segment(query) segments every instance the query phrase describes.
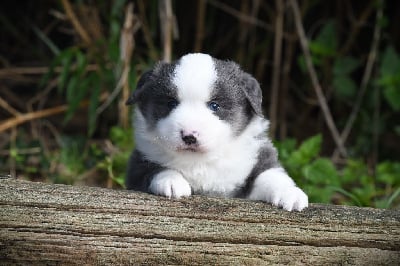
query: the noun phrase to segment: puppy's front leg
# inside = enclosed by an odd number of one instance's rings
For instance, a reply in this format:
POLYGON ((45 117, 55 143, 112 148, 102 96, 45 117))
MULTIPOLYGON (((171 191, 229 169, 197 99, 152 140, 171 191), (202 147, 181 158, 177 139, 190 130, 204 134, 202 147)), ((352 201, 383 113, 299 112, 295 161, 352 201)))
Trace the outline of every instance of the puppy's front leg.
POLYGON ((189 184, 180 173, 174 170, 164 170, 153 177, 149 187, 149 190, 153 193, 157 195, 161 195, 170 198, 178 198, 192 195, 191 194, 191 188, 189 184))
POLYGON ((301 189, 297 187, 293 180, 289 177, 283 168, 272 168, 263 172, 258 176, 254 182, 252 190, 247 198, 254 200, 260 200, 265 201, 289 211, 293 210, 300 211, 308 206, 308 197, 301 189))

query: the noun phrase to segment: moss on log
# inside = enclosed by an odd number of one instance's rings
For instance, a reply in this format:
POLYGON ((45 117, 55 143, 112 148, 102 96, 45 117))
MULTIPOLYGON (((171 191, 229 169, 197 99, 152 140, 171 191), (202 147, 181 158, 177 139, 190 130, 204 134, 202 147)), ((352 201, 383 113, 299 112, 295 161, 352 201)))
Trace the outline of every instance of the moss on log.
POLYGON ((328 205, 313 204, 303 212, 287 212, 263 203, 237 199, 213 198, 198 196, 177 200, 171 200, 148 194, 91 187, 78 187, 30 182, 8 178, 0 178, 0 262, 7 264, 86 265, 188 264, 249 265, 272 264, 323 265, 400 265, 400 211, 328 205))

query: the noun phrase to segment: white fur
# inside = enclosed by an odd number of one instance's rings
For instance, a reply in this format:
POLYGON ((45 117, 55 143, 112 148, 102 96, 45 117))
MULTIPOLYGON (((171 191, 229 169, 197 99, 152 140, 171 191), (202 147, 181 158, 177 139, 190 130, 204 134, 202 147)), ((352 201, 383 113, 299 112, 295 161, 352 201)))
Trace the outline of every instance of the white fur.
POLYGON ((152 181, 149 188, 151 192, 157 195, 161 195, 170 198, 178 198, 192 195, 191 194, 191 188, 189 184, 183 177, 179 172, 172 170, 165 170, 153 177, 152 181))
POLYGON ((173 82, 178 87, 178 95, 180 99, 189 102, 207 101, 214 83, 217 79, 217 75, 212 57, 210 55, 198 53, 189 54, 182 57, 179 64, 176 68, 174 73, 173 82))
POLYGON ((254 183, 252 191, 248 198, 254 200, 260 200, 272 203, 273 205, 281 207, 284 209, 289 211, 294 210, 300 211, 308 206, 308 197, 301 189, 296 186, 294 182, 287 174, 282 168, 272 168, 265 171, 258 176, 254 183))

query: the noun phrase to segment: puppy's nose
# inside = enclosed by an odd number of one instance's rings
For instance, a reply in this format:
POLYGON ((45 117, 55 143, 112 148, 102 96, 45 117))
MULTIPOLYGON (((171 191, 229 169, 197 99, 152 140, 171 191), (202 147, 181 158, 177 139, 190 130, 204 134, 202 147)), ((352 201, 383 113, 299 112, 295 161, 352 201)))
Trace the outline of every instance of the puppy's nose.
POLYGON ((196 132, 188 133, 183 132, 185 131, 181 131, 181 137, 183 141, 186 145, 192 145, 197 144, 196 132))

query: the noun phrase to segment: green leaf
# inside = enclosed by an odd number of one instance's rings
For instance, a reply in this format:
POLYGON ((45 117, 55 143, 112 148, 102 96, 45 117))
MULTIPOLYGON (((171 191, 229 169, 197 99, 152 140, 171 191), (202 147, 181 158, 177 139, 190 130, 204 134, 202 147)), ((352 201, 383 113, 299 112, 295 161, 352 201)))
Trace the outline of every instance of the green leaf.
POLYGON ((360 65, 360 61, 352 57, 339 57, 335 60, 333 68, 333 74, 336 75, 344 75, 352 73, 360 65))
POLYGON ((66 99, 68 103, 69 103, 73 101, 76 95, 76 92, 78 88, 78 85, 79 77, 75 76, 72 76, 69 80, 66 89, 66 99))
MULTIPOLYGON (((299 57, 298 55, 297 62, 300 69, 303 73, 307 73, 307 67, 304 55, 300 55, 299 57)), ((312 56, 312 63, 316 66, 322 65, 321 64, 322 60, 317 56, 312 56)))
POLYGON ((304 185, 303 187, 305 192, 308 196, 310 202, 319 203, 330 203, 334 192, 332 188, 327 186, 325 187, 320 187, 313 185, 304 185))
POLYGON ((90 83, 90 79, 86 78, 80 81, 78 76, 74 76, 69 79, 74 81, 74 86, 68 86, 67 89, 67 95, 69 95, 69 97, 67 97, 68 104, 68 108, 64 121, 65 123, 69 121, 72 117, 74 113, 80 105, 81 101, 83 100, 86 95, 89 88, 90 83), (79 84, 78 82, 79 79, 79 84))
POLYGON ((76 61, 77 67, 76 72, 78 76, 83 76, 86 70, 87 60, 86 56, 80 51, 79 50, 76 54, 76 58, 77 62, 76 61))
POLYGON ((349 76, 345 75, 338 75, 334 77, 333 82, 333 86, 335 89, 335 93, 338 97, 342 98, 349 99, 353 98, 356 93, 357 89, 357 87, 355 83, 349 76))
POLYGON ((332 20, 328 20, 323 27, 318 35, 314 40, 310 42, 310 50, 312 54, 323 56, 332 56, 336 54, 337 46, 336 29, 335 22, 332 20))
POLYGON ((43 76, 40 81, 39 86, 39 87, 43 87, 50 79, 54 74, 54 70, 56 66, 58 66, 61 62, 61 60, 60 55, 61 55, 65 52, 61 52, 61 54, 55 58, 50 65, 48 72, 44 75, 43 76))
POLYGON ((387 162, 382 162, 378 164, 377 169, 376 180, 386 185, 394 186, 395 185, 400 185, 400 163, 398 162, 391 162, 385 161, 387 162))
POLYGON ((301 73, 306 73, 307 71, 307 67, 305 61, 304 55, 301 55, 297 57, 297 64, 300 69, 303 72, 301 73))
POLYGON ((362 204, 356 195, 350 192, 349 192, 342 188, 338 187, 333 187, 333 189, 334 191, 339 193, 351 199, 352 203, 356 205, 357 206, 362 206, 362 204))
POLYGON ((98 78, 94 73, 90 74, 88 78, 90 79, 91 87, 92 88, 90 98, 88 110, 88 132, 89 136, 92 136, 96 128, 97 116, 97 115, 96 111, 99 105, 99 100, 101 89, 100 83, 99 80, 99 76, 98 78))
POLYGON ((126 1, 127 0, 117 0, 113 1, 113 4, 111 10, 111 16, 115 17, 122 13, 123 12, 123 8, 124 8, 126 1))
POLYGON ((336 50, 322 43, 314 42, 316 41, 311 41, 309 45, 312 55, 327 56, 334 56, 336 52, 336 50))
POLYGON ((346 161, 346 166, 342 171, 342 173, 341 180, 343 184, 351 184, 357 181, 358 181, 359 177, 367 174, 367 166, 360 160, 354 160, 350 159, 346 161))
POLYGON ((58 87, 60 92, 64 88, 68 78, 71 71, 70 67, 71 67, 73 56, 74 58, 75 49, 69 49, 60 54, 60 57, 62 68, 59 78, 58 87))
POLYGON ((125 183, 125 174, 112 178, 114 179, 112 180, 120 186, 120 187, 125 188, 126 188, 125 183))
POLYGON ((285 161, 287 160, 296 148, 296 140, 291 138, 290 138, 279 141, 278 141, 274 143, 275 147, 277 148, 280 160, 285 161))
POLYGON ((386 86, 386 87, 383 92, 384 96, 386 100, 394 111, 399 111, 400 109, 400 81, 399 84, 394 85, 396 86, 386 86))
POLYGON ((112 127, 109 134, 110 136, 111 141, 118 147, 124 149, 129 148, 127 149, 131 149, 132 146, 133 148, 132 135, 132 130, 131 128, 127 129, 124 129, 120 127, 116 126, 115 126, 113 127, 112 127))
POLYGON ((389 46, 385 49, 384 55, 383 53, 382 61, 380 67, 380 73, 382 77, 389 75, 399 75, 400 67, 400 58, 399 56, 393 47, 389 46))
POLYGON ((329 160, 325 158, 318 158, 310 164, 306 165, 303 169, 303 174, 306 178, 308 183, 319 185, 330 185, 339 186, 340 181, 338 173, 333 163, 329 160))
POLYGON ((393 47, 389 46, 385 50, 384 54, 383 54, 381 63, 380 68, 380 77, 378 83, 383 89, 383 93, 384 97, 391 107, 396 111, 400 110, 400 57, 393 47))
POLYGON ((394 127, 394 131, 399 137, 400 135, 400 125, 395 125, 394 127))
POLYGON ((385 208, 390 208, 393 203, 397 197, 398 198, 400 195, 400 188, 398 188, 389 198, 387 201, 385 208))
POLYGON ((316 135, 304 141, 296 151, 294 151, 288 159, 288 164, 292 167, 299 167, 307 164, 319 154, 322 142, 322 138, 321 135, 316 135))
POLYGON ((361 187, 353 188, 352 192, 359 200, 361 204, 360 206, 371 206, 372 202, 372 199, 375 197, 376 193, 375 186, 371 183, 367 184, 365 184, 361 187))

